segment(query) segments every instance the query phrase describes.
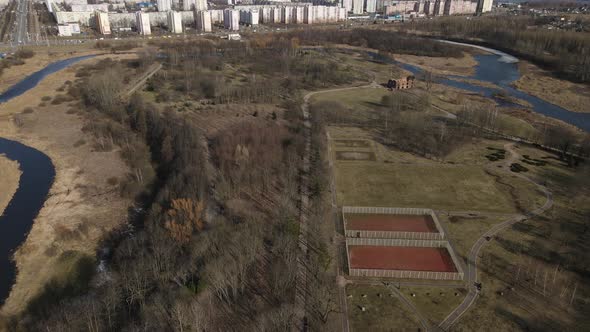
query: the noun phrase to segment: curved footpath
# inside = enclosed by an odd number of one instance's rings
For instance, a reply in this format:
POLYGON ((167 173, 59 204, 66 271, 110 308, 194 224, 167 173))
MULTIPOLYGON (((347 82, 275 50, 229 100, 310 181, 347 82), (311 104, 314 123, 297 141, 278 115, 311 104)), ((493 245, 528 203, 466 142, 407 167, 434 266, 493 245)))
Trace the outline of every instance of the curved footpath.
MULTIPOLYGON (((521 173, 510 173, 527 181, 536 185, 546 196, 546 201, 542 206, 531 211, 523 215, 519 215, 494 226, 480 237, 472 247, 468 255, 467 261, 466 278, 469 290, 467 295, 463 302, 449 314, 438 326, 443 330, 448 330, 476 301, 479 295, 479 291, 475 284, 478 282, 477 267, 477 263, 480 251, 488 242, 487 238, 491 238, 500 232, 517 223, 526 220, 531 217, 541 214, 553 205, 552 193, 544 186, 535 182, 521 173)), ((506 150, 510 152, 511 156, 505 163, 504 170, 510 172, 509 167, 514 162, 521 156, 513 149, 515 143, 508 143, 504 145, 506 150)))

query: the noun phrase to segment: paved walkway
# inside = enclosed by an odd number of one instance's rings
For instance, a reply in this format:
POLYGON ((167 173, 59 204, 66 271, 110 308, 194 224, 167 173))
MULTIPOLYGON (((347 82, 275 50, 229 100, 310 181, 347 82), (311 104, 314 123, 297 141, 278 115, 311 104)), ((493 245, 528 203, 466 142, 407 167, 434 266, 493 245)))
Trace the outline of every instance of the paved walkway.
MULTIPOLYGON (((491 238, 500 232, 519 222, 526 220, 531 217, 541 214, 553 205, 552 193, 544 186, 535 182, 521 173, 510 173, 536 185, 546 196, 546 202, 540 207, 523 215, 518 215, 494 226, 480 237, 473 246, 468 254, 467 263, 467 269, 465 275, 469 291, 464 301, 447 316, 444 321, 439 324, 440 329, 447 331, 475 302, 479 295, 479 291, 475 284, 478 282, 477 267, 477 263, 480 251, 488 242, 487 238, 491 238)), ((510 164, 516 162, 520 156, 514 149, 514 143, 508 143, 503 146, 510 154, 510 158, 506 160, 503 167, 505 171, 510 172, 510 164)))

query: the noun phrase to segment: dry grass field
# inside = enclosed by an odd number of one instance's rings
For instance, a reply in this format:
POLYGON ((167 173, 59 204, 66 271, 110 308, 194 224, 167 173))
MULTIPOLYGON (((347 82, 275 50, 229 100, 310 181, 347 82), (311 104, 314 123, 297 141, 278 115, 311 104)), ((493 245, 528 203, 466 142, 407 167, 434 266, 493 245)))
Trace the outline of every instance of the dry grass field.
POLYGON ((403 54, 394 54, 393 57, 400 62, 411 64, 419 67, 424 70, 429 71, 438 75, 452 75, 469 76, 474 75, 477 62, 470 53, 464 52, 462 58, 429 57, 403 54))
POLYGON ((349 297, 347 300, 349 316, 349 324, 352 331, 415 331, 419 330, 420 326, 418 319, 415 314, 408 310, 402 302, 395 296, 391 292, 387 287, 383 286, 361 285, 348 285, 346 290, 349 297), (361 311, 363 307, 366 311, 361 311))
POLYGON ((422 286, 424 287, 410 287, 404 286, 399 290, 407 299, 411 301, 414 305, 429 321, 433 325, 438 325, 450 312, 454 308, 462 302, 467 292, 464 288, 436 287, 422 286))
MULTIPOLYGON (((481 165, 471 164, 466 160, 462 163, 442 163, 381 147, 377 149, 379 157, 375 160, 339 160, 335 157, 338 152, 348 148, 332 146, 338 201, 340 205, 381 206, 421 207, 445 210, 477 210, 510 213, 516 210, 504 188, 496 183, 493 177, 486 173, 481 165)), ((342 130, 338 128, 330 128, 331 137, 342 139, 342 130)), ((478 150, 486 151, 484 144, 476 146, 478 150)), ((380 146, 374 141, 373 146, 380 146)))
POLYGON ((587 85, 575 83, 568 81, 559 79, 552 76, 547 72, 527 62, 521 61, 519 64, 519 68, 522 75, 520 79, 515 82, 514 86, 523 91, 574 112, 590 112, 590 89, 587 85))
POLYGON ((18 163, 9 159, 2 155, 0 155, 0 188, 3 188, 0 191, 0 217, 4 210, 9 203, 12 197, 18 188, 19 182, 20 177, 22 173, 19 169, 18 163))
POLYGON ((48 280, 63 273, 56 270, 60 265, 56 264, 61 254, 67 250, 84 254, 94 255, 98 241, 105 232, 125 221, 130 200, 119 197, 119 183, 128 176, 128 169, 117 150, 105 152, 96 151, 93 143, 81 129, 84 125, 84 118, 67 102, 54 104, 46 101, 44 106, 40 106, 43 97, 57 95, 56 90, 68 80, 74 81, 76 71, 80 66, 98 61, 100 57, 87 60, 47 77, 35 88, 5 103, 0 111, 0 136, 15 140, 39 150, 50 157, 56 169, 56 176, 48 198, 40 212, 26 240, 15 253, 15 259, 18 270, 16 282, 2 310, 7 314, 13 314, 21 311, 30 299, 40 291, 48 280), (32 108, 33 112, 20 113, 26 108, 32 108), (14 119, 19 118, 18 124, 14 119))

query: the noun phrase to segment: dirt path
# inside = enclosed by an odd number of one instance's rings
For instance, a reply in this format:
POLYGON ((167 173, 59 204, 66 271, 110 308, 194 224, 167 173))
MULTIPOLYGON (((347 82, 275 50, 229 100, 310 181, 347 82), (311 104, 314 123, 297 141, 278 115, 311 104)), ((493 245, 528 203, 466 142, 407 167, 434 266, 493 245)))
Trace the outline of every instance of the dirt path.
MULTIPOLYGON (((477 268, 477 263, 481 249, 487 244, 490 239, 500 232, 519 222, 526 220, 531 217, 541 214, 553 205, 552 193, 544 186, 535 182, 521 173, 509 173, 536 185, 546 196, 546 201, 542 206, 535 209, 524 214, 518 215, 492 227, 478 239, 472 247, 467 258, 466 280, 469 291, 464 301, 447 316, 444 321, 439 324, 440 328, 446 331, 475 303, 479 295, 477 268)), ((503 167, 505 172, 510 172, 510 165, 518 160, 520 156, 514 149, 514 143, 507 143, 503 146, 511 155, 504 163, 503 167)))

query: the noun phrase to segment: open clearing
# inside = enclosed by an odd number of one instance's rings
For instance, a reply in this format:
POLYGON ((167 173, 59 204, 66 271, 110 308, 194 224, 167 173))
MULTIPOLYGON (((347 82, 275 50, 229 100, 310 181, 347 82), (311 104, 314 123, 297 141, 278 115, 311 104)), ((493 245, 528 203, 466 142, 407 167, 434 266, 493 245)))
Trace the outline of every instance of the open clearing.
POLYGON ((474 74, 477 62, 471 54, 465 51, 462 58, 433 57, 419 56, 403 54, 394 54, 394 58, 398 61, 414 65, 438 75, 452 75, 469 76, 474 74))
POLYGON ((574 112, 590 112, 590 87, 584 84, 580 84, 556 78, 552 76, 547 72, 525 61, 520 61, 519 66, 522 76, 514 84, 518 89, 574 112))
POLYGON ((365 162, 360 161, 353 164, 335 161, 338 201, 340 205, 365 206, 388 206, 433 208, 443 210, 476 210, 506 212, 515 212, 514 206, 496 185, 494 181, 481 167, 468 165, 452 166, 436 163, 430 163, 410 165, 404 164, 365 162))
MULTIPOLYGON (((316 95, 312 101, 335 101, 346 106, 346 122, 333 115, 328 132, 338 205, 361 206, 410 206, 436 209, 442 225, 459 257, 465 259, 476 240, 492 227, 518 214, 533 210, 545 202, 545 195, 533 184, 517 176, 504 165, 510 156, 502 156, 504 141, 474 139, 438 161, 429 160, 410 153, 398 151, 377 143, 380 123, 373 121, 384 108, 380 103, 383 94, 377 89, 367 88, 316 95), (343 162, 336 159, 337 151, 370 151, 367 147, 353 147, 334 142, 344 140, 370 140, 378 161, 343 162)), ((546 186, 553 194, 554 206, 542 215, 517 224, 489 239, 478 260, 478 275, 483 287, 476 304, 466 312, 451 331, 495 330, 589 330, 590 292, 586 276, 578 271, 586 271, 589 234, 586 230, 589 201, 588 184, 583 180, 587 173, 569 167, 555 155, 530 147, 517 145, 513 148, 520 156, 514 161, 529 169, 525 175, 546 186)), ((402 293, 433 323, 439 323, 465 298, 465 289, 428 286, 401 289, 402 293)), ((417 87, 409 92, 430 98, 431 103, 451 113, 459 113, 466 105, 483 108, 494 107, 494 101, 434 83, 428 96, 424 82, 417 81, 417 87)), ((537 114, 515 109, 501 109, 498 118, 499 125, 506 133, 527 138, 537 137, 544 128, 542 124, 557 122, 537 114)), ((351 326, 361 330, 380 330, 359 324, 359 317, 382 322, 384 318, 366 315, 351 303, 357 299, 348 300, 351 326)), ((408 328, 404 321, 391 320, 384 330, 403 330, 408 328)), ((578 98, 571 98, 571 104, 586 105, 578 98)), ((586 92, 570 86, 571 91, 579 92, 585 98, 586 92)), ((354 292, 355 288, 349 286, 347 292, 354 292)), ((366 299, 382 299, 368 295, 366 299)), ((386 307, 385 303, 373 301, 386 307)))
POLYGON ((406 286, 401 287, 400 291, 408 300, 412 302, 417 309, 434 325, 438 325, 450 312, 454 308, 462 302, 467 292, 464 288, 449 288, 421 286, 422 287, 411 287, 406 286))
POLYGON ((409 311, 403 303, 396 297, 391 292, 387 287, 383 286, 362 285, 357 284, 347 286, 346 293, 350 296, 347 300, 349 316, 349 321, 352 331, 415 331, 419 330, 420 326, 418 319, 415 314, 409 311), (363 307, 366 311, 361 311, 363 307))
POLYGON ((10 160, 3 155, 0 155, 0 216, 2 215, 4 210, 9 203, 12 198, 18 187, 20 177, 22 173, 19 169, 18 162, 10 160))

